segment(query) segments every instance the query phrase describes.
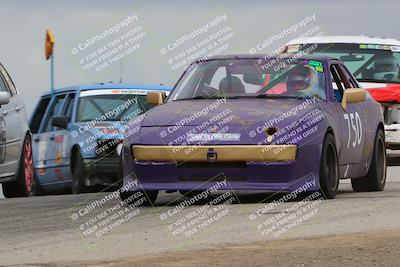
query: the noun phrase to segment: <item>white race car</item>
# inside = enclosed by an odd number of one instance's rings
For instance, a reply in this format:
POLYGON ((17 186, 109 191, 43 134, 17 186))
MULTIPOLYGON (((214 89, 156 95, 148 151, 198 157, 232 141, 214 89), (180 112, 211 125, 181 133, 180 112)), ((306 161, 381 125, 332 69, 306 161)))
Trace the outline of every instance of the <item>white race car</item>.
POLYGON ((360 83, 361 86, 368 89, 371 94, 377 101, 381 103, 385 119, 385 133, 388 161, 388 165, 400 165, 400 114, 399 110, 400 104, 400 41, 395 39, 371 37, 365 36, 326 36, 322 37, 317 37, 301 38, 290 41, 282 50, 283 53, 317 54, 322 55, 329 56, 341 59, 360 83))

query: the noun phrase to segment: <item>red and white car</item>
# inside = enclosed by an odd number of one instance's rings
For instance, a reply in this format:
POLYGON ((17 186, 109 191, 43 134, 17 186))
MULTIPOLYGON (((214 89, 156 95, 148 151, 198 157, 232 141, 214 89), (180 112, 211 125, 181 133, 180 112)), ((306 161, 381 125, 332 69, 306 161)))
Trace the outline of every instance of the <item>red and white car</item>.
POLYGON ((395 39, 361 36, 324 36, 322 37, 315 37, 301 38, 290 41, 282 50, 283 53, 316 54, 338 58, 342 60, 359 82, 362 87, 366 88, 377 101, 381 103, 385 119, 385 131, 386 145, 389 165, 400 165, 400 114, 399 110, 400 104, 400 41, 395 39))

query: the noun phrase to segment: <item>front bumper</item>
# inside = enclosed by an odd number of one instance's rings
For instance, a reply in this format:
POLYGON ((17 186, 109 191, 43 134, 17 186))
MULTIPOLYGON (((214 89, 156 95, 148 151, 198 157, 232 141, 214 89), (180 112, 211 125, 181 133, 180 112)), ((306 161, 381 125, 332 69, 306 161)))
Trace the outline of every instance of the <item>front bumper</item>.
POLYGON ((390 157, 399 157, 400 155, 400 124, 391 124, 389 125, 385 125, 385 145, 387 149, 387 156, 390 157))
POLYGON ((240 162, 244 161, 249 162, 269 162, 292 161, 296 160, 297 146, 295 145, 222 145, 200 146, 172 146, 136 145, 132 147, 132 156, 136 161, 171 162, 178 164, 185 162, 240 162))
POLYGON ((400 166, 400 130, 395 129, 391 129, 389 127, 393 125, 386 126, 388 125, 385 125, 385 129, 389 128, 390 130, 385 130, 385 144, 386 148, 387 164, 389 166, 400 166))
POLYGON ((319 167, 321 146, 314 144, 297 148, 297 146, 273 147, 260 155, 260 146, 247 146, 247 150, 242 148, 231 146, 221 150, 221 146, 211 146, 217 154, 215 159, 208 156, 210 146, 198 147, 197 153, 190 153, 184 159, 182 152, 171 154, 171 147, 164 146, 160 149, 155 149, 149 146, 134 146, 132 150, 133 154, 127 149, 123 151, 123 164, 124 186, 137 178, 143 190, 206 190, 219 181, 226 180, 226 186, 221 186, 219 190, 242 190, 293 191, 311 179, 315 181, 314 186, 307 187, 309 191, 315 191, 319 189, 319 167), (149 151, 145 151, 145 147, 150 147, 149 151))

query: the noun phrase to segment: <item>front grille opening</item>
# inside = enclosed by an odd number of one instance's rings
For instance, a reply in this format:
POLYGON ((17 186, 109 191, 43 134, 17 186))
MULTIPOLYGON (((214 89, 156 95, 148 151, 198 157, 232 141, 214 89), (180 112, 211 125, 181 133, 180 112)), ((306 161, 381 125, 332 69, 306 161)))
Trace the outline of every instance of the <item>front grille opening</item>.
POLYGON ((244 176, 239 176, 235 175, 235 176, 230 175, 224 176, 226 175, 218 175, 217 177, 197 176, 179 176, 179 181, 188 182, 207 182, 205 181, 213 182, 224 181, 224 180, 232 182, 242 181, 246 181, 248 177, 244 176))
POLYGON ((214 169, 220 169, 227 168, 234 169, 239 168, 239 169, 248 167, 245 161, 240 161, 242 162, 215 162, 211 163, 207 162, 178 162, 177 167, 180 168, 187 168, 191 169, 196 168, 203 169, 201 168, 214 169))

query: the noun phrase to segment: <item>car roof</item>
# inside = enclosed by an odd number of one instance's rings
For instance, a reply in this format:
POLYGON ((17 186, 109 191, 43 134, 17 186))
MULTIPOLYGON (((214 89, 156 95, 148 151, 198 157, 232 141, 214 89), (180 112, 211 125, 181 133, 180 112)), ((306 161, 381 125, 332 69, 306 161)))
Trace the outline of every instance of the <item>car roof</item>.
MULTIPOLYGON (((274 55, 264 54, 232 54, 230 55, 220 55, 211 57, 207 60, 215 60, 222 59, 220 60, 233 59, 258 59, 263 58, 274 59, 278 58, 283 59, 289 59, 293 58, 293 54, 278 54, 274 55)), ((335 58, 323 55, 310 54, 308 55, 300 55, 302 56, 296 58, 296 60, 310 60, 325 61, 327 62, 331 60, 339 60, 335 58)), ((202 60, 197 60, 200 61, 202 60)))
MULTIPOLYGON (((53 93, 73 92, 90 90, 113 89, 131 89, 148 90, 152 90, 171 91, 173 87, 164 85, 151 85, 141 84, 121 83, 95 83, 91 84, 87 84, 77 85, 60 88, 55 89, 53 93)), ((52 91, 48 91, 44 93, 43 92, 42 96, 50 95, 52 91)))
POLYGON ((400 41, 396 39, 390 38, 379 37, 363 36, 322 36, 318 37, 316 36, 314 37, 298 38, 288 42, 288 45, 299 44, 303 44, 326 43, 336 43, 359 44, 367 44, 388 45, 400 45, 400 41))

